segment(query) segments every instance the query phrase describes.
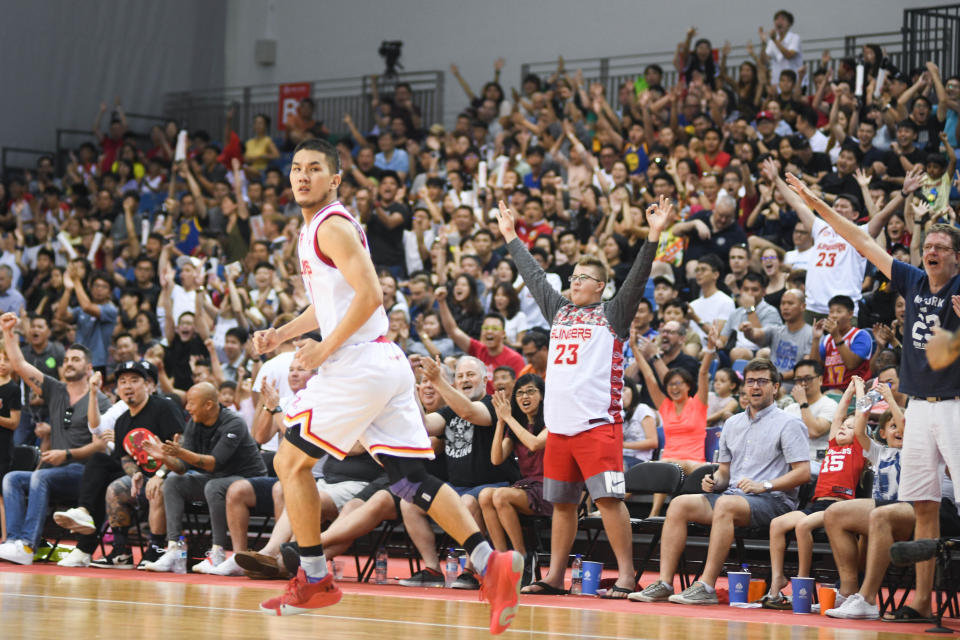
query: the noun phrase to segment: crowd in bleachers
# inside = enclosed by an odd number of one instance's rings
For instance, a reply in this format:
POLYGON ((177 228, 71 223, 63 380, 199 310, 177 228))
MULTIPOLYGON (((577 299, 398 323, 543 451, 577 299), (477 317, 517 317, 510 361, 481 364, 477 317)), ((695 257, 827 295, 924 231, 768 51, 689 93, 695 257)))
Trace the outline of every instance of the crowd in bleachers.
MULTIPOLYGON (((191 130, 174 121, 152 128, 143 145, 130 130, 121 104, 102 105, 92 130, 96 140, 76 148, 62 173, 44 156, 33 171, 5 176, 0 186, 0 304, 0 465, 5 513, 0 559, 26 565, 51 550, 39 548, 49 505, 57 507, 56 523, 80 536, 62 566, 134 567, 128 530, 139 519, 148 519, 150 540, 140 568, 174 572, 186 515, 194 502, 206 502, 213 537, 207 557, 193 571, 264 578, 288 574, 281 555, 292 534, 270 460, 283 433, 282 412, 313 372, 290 366, 297 343, 255 358, 251 332, 289 323, 308 303, 296 253, 302 218, 287 177, 294 147, 307 138, 329 138, 338 149, 343 173, 338 198, 364 226, 389 319, 388 339, 403 348, 419 377, 418 394, 438 455, 431 471, 451 483, 499 550, 510 546, 531 558, 518 516, 551 517, 552 505, 543 497, 544 397, 551 328, 509 254, 495 213, 500 200, 517 214, 516 232, 557 291, 566 294, 577 262, 590 255, 609 273, 603 299, 616 297, 648 234, 646 210, 663 196, 673 204, 669 225, 660 235, 649 280, 623 349, 623 453, 625 470, 654 459, 675 462, 688 474, 735 451, 752 393, 763 385, 754 363, 768 359, 775 405, 803 423, 803 439, 784 448, 803 451, 798 486, 847 464, 856 469, 799 505, 795 485, 778 494, 788 508, 769 517, 773 578, 764 605, 783 606, 785 534, 796 529, 802 574, 809 571, 812 532, 826 524, 841 579, 838 617, 877 617, 876 593, 885 565, 858 584, 854 536, 874 536, 873 519, 894 518, 897 539, 912 536, 913 510, 896 500, 907 395, 899 390, 901 357, 917 331, 904 323, 907 302, 892 281, 818 214, 811 197, 865 231, 890 257, 923 268, 927 234, 957 226, 959 76, 944 77, 932 62, 919 69, 894 69, 878 46, 867 45, 858 59, 822 56, 810 78, 792 14, 781 10, 739 67, 728 67, 729 43, 719 48, 690 29, 674 57, 680 81, 664 87, 664 69, 654 63, 611 96, 560 60, 550 77, 524 76, 517 88, 504 89, 499 58, 492 79, 477 90, 450 65, 468 100, 451 127, 424 121, 408 84, 395 83, 372 99, 373 127, 358 130, 359 114, 343 114, 347 135, 333 136, 308 97, 282 124, 258 114, 248 140, 240 140, 236 111, 228 109, 224 132, 191 130), (250 551, 247 528, 251 514, 277 517, 267 547, 250 551), (36 445, 41 452, 33 467, 23 468, 13 446, 36 445), (875 470, 872 498, 854 496, 864 467, 875 470), (104 530, 114 537, 110 554, 93 559, 104 530)), ((402 518, 424 564, 404 585, 443 586, 446 577, 425 513, 392 497, 376 461, 359 447, 342 461, 327 457, 318 467, 328 559, 383 521, 402 518)), ((667 548, 659 580, 638 592, 642 601, 666 600, 674 590, 667 548)), ((713 586, 702 582, 680 602, 715 602, 713 586)), ((451 586, 480 587, 469 562, 451 586)), ((661 514, 670 496, 657 493, 650 514, 661 514)), ((562 590, 539 581, 541 593, 562 590)))

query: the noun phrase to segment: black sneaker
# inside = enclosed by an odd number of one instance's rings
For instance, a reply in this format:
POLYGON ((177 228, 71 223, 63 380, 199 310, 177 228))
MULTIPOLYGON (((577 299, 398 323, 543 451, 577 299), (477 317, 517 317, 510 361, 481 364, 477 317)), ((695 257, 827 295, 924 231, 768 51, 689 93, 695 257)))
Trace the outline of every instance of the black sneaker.
POLYGON ((280 549, 282 561, 288 573, 295 577, 300 567, 300 550, 297 542, 288 542, 281 545, 280 549))
POLYGON ((480 590, 480 583, 474 571, 466 570, 452 583, 451 588, 466 590, 480 590))
POLYGON ((521 580, 521 586, 527 586, 531 584, 535 581, 536 571, 538 563, 537 553, 533 551, 528 551, 525 559, 524 568, 521 580))
POLYGON ((94 561, 89 565, 92 567, 117 569, 130 570, 134 568, 133 557, 130 549, 114 548, 108 555, 94 561))
POLYGON ((444 575, 439 571, 429 568, 425 568, 413 574, 410 578, 398 580, 398 582, 401 586, 410 587, 434 587, 443 588, 445 585, 444 575))
POLYGON ((143 567, 145 564, 155 562, 166 553, 166 549, 154 544, 150 544, 146 549, 140 562, 137 566, 139 568, 143 567))

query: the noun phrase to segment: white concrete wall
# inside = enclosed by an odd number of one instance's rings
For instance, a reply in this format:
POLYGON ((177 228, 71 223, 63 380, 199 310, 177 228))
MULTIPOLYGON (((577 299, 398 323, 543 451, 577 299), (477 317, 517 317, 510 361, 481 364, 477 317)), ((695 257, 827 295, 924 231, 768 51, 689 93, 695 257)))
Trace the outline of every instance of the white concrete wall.
POLYGON ((0 146, 28 147, 53 150, 57 127, 89 129, 101 100, 111 104, 118 94, 129 112, 162 115, 163 97, 167 91, 223 85, 225 0, 164 0, 160 2, 109 0, 78 2, 71 0, 31 0, 27 2, 3 2, 0 49, 3 89, 0 101, 0 146))
MULTIPOLYGON (((492 60, 501 55, 508 59, 503 78, 504 84, 518 84, 520 63, 555 59, 561 53, 568 59, 672 50, 692 23, 718 47, 727 38, 737 45, 757 36, 757 26, 772 27, 772 14, 784 5, 796 15, 796 31, 805 39, 900 30, 903 8, 930 5, 926 0, 808 0, 800 6, 762 0, 655 0, 396 0, 392 1, 230 0, 227 10, 226 61, 226 86, 333 78, 383 72, 383 64, 376 51, 381 40, 403 40, 402 62, 407 70, 446 70, 453 61, 475 89, 492 77, 492 60), (277 65, 261 68, 253 62, 254 40, 269 35, 278 39, 277 65)), ((448 73, 445 100, 447 121, 465 104, 463 92, 448 73)))

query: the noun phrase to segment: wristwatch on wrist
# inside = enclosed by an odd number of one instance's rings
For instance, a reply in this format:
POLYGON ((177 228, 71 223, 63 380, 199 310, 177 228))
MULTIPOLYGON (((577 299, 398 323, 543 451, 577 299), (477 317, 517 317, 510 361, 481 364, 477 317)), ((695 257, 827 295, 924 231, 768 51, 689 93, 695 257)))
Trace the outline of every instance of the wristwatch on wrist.
POLYGON ((799 405, 801 409, 805 409, 809 408, 810 404, 808 402, 804 402, 799 405))
POLYGON ((164 479, 168 472, 168 470, 164 468, 161 468, 155 473, 155 477, 157 477, 161 479, 164 479))
POLYGON ((769 492, 773 490, 773 484, 769 481, 764 481, 762 484, 763 487, 765 492, 769 492))
POLYGON ((65 450, 65 461, 69 461, 73 460, 74 456, 69 448, 68 448, 66 449, 65 450))
POLYGON ((280 413, 283 409, 279 405, 275 407, 276 408, 266 410, 270 413, 275 415, 276 414, 280 413))
POLYGON ((746 309, 748 314, 755 313, 756 311, 756 307, 757 306, 753 305, 746 309))
POLYGON ((835 340, 835 347, 839 348, 841 346, 844 344, 845 344, 845 340, 842 339, 838 341, 835 340))

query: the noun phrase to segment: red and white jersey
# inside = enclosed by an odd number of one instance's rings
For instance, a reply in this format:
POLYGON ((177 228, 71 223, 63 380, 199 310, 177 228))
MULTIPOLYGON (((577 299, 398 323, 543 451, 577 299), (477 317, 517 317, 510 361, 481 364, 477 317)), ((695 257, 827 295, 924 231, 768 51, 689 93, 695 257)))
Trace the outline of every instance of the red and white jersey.
MULTIPOLYGON (((360 224, 338 200, 317 212, 309 224, 302 228, 299 237, 298 252, 302 277, 306 291, 313 306, 321 334, 328 337, 342 320, 355 295, 355 291, 330 259, 321 252, 316 239, 319 226, 331 216, 341 216, 351 222, 356 229, 363 246, 367 249, 367 239, 360 224)), ((354 334, 347 338, 343 346, 373 341, 386 333, 389 323, 382 304, 354 334)))
MULTIPOLYGON (((829 311, 828 301, 836 295, 847 295, 854 301, 856 314, 858 303, 862 296, 862 288, 867 260, 829 225, 820 218, 816 218, 812 227, 812 235, 814 244, 808 265, 805 290, 807 310, 825 314, 829 311)), ((868 225, 861 225, 865 231, 868 225)))
POLYGON ((561 435, 574 435, 603 424, 622 423, 621 398, 623 383, 623 341, 616 336, 605 315, 602 305, 583 307, 567 304, 556 313, 551 329, 546 375, 550 382, 546 387, 544 403, 545 422, 550 432, 561 435))
POLYGON ((870 353, 857 353, 856 349, 860 349, 860 345, 854 345, 855 340, 869 340, 872 348, 872 341, 867 333, 853 326, 843 337, 843 341, 856 353, 863 358, 861 364, 854 369, 847 368, 832 335, 826 335, 821 344, 821 349, 823 360, 823 387, 831 389, 845 390, 855 374, 865 380, 870 377, 870 353))

